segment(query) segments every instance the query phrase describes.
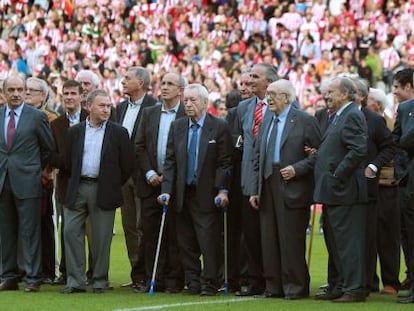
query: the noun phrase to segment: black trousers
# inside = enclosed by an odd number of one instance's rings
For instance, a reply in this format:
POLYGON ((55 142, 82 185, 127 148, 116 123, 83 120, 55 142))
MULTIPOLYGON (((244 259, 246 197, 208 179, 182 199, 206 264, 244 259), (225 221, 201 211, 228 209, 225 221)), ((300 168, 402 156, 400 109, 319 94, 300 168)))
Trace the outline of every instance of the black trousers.
MULTIPOLYGON (((159 287, 183 289, 184 276, 182 268, 177 239, 176 222, 176 213, 173 207, 168 209, 165 219, 163 234, 158 262, 156 278, 156 285, 159 287)), ((147 281, 151 280, 153 271, 154 263, 162 216, 162 207, 157 201, 157 194, 161 191, 156 191, 149 197, 142 199, 142 209, 143 231, 145 237, 144 241, 145 267, 147 277, 147 281)))
POLYGON ((214 205, 213 198, 211 200, 211 210, 205 211, 201 211, 199 205, 195 189, 187 189, 185 195, 183 210, 177 213, 177 230, 178 244, 180 249, 183 269, 185 274, 185 281, 186 285, 193 289, 199 290, 216 291, 220 286, 220 266, 223 259, 220 239, 221 235, 221 221, 222 215, 221 210, 214 205), (201 254, 203 258, 203 269, 200 259, 201 254))

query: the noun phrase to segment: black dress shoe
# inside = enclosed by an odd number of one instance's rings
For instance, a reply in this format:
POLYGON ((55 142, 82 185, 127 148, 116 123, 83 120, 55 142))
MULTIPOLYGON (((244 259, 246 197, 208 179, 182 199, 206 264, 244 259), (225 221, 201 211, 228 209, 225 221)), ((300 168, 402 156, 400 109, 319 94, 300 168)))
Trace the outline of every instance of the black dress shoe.
POLYGON ((344 294, 335 292, 324 291, 324 292, 317 293, 315 296, 315 300, 333 300, 338 298, 342 296, 344 294))
POLYGON ((40 284, 35 283, 31 283, 31 284, 26 285, 24 291, 27 292, 38 292, 40 289, 40 284))
POLYGON ((304 299, 308 297, 310 295, 287 295, 283 298, 286 300, 295 300, 304 299))
POLYGON ((188 295, 196 295, 200 294, 200 289, 191 287, 187 287, 189 288, 185 288, 182 292, 183 294, 188 295))
POLYGON ((407 294, 409 295, 399 297, 398 299, 398 303, 406 304, 413 303, 414 303, 414 294, 407 294))
POLYGON ((366 299, 365 296, 353 295, 348 294, 344 294, 340 297, 332 300, 332 302, 337 303, 348 303, 361 302, 365 302, 366 299))
POLYGON ((63 294, 68 294, 81 293, 85 293, 86 291, 85 289, 81 289, 72 287, 67 287, 63 288, 60 292, 63 294))
POLYGON ((6 280, 0 283, 0 291, 9 291, 18 290, 18 285, 17 281, 11 280, 6 280))
POLYGON ((268 291, 265 291, 265 292, 261 294, 257 294, 252 297, 256 298, 283 298, 283 295, 282 294, 272 293, 268 291))
POLYGON ((251 288, 251 289, 244 290, 243 287, 240 291, 236 291, 235 294, 235 296, 241 297, 252 296, 259 295, 263 293, 263 290, 255 289, 251 288))
POLYGON ((175 287, 168 287, 165 289, 165 293, 171 294, 175 294, 183 292, 181 291, 183 290, 175 287))
POLYGON ((93 293, 98 294, 103 294, 105 291, 105 289, 103 288, 93 288, 93 293))
POLYGON ((411 280, 409 280, 408 278, 406 279, 402 282, 400 286, 400 290, 408 290, 410 289, 412 284, 411 280))
POLYGON ((217 291, 211 290, 202 290, 200 294, 200 296, 215 296, 217 293, 217 291))

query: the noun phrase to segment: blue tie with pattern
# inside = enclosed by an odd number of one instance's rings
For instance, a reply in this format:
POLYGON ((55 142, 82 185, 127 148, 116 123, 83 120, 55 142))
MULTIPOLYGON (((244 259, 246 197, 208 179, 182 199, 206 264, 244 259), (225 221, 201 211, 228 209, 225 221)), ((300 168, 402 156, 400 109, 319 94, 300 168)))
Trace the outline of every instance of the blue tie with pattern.
POLYGON ((194 184, 196 171, 195 172, 196 162, 197 145, 198 135, 197 131, 200 126, 199 124, 194 124, 194 122, 191 126, 191 136, 187 157, 187 177, 186 179, 187 185, 191 185, 194 184))

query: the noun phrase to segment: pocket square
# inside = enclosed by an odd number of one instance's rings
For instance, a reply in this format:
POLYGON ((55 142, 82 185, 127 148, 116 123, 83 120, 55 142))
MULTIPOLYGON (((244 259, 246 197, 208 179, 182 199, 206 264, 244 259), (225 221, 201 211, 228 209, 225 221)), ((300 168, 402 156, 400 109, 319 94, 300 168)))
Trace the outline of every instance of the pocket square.
POLYGON ((208 142, 210 144, 215 144, 216 142, 217 141, 213 139, 208 142))

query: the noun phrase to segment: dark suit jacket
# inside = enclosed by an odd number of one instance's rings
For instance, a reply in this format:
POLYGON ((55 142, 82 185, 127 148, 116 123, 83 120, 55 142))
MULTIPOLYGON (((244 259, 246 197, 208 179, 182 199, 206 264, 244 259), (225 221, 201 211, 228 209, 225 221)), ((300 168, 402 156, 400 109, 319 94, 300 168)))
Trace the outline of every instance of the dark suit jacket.
POLYGON ((377 178, 367 178, 368 194, 368 198, 375 200, 378 194, 378 186, 380 171, 382 167, 393 159, 396 150, 393 142, 392 135, 386 124, 385 119, 376 113, 365 107, 361 107, 361 111, 364 115, 366 120, 368 131, 368 154, 365 165, 372 164, 378 167, 377 178))
MULTIPOLYGON (((160 124, 161 112, 162 105, 158 105, 150 107, 143 110, 141 119, 135 141, 135 153, 139 168, 142 173, 139 179, 137 179, 137 193, 139 197, 144 198, 149 196, 157 189, 148 184, 146 177, 146 173, 151 170, 153 170, 159 174, 162 173, 157 171, 157 156, 158 136, 160 124)), ((176 120, 185 116, 184 107, 180 105, 176 115, 176 120)))
POLYGON ((326 131, 329 125, 329 119, 328 108, 324 108, 315 112, 315 118, 317 119, 322 136, 326 131))
POLYGON ((335 122, 331 124, 322 139, 320 147, 315 155, 317 158, 315 166, 315 185, 314 202, 330 205, 351 205, 367 202, 367 187, 364 171, 367 152, 367 142, 368 132, 366 122, 364 116, 355 104, 352 103, 344 109, 335 122))
MULTIPOLYGON (((155 105, 156 101, 153 97, 147 94, 145 94, 139 111, 134 126, 131 137, 131 142, 134 142, 135 140, 136 133, 138 128, 142 113, 143 109, 150 106, 155 105)), ((122 125, 128 105, 129 101, 125 100, 118 104, 116 108, 116 113, 117 123, 121 124, 122 125)))
MULTIPOLYGON (((58 201, 63 203, 64 199, 65 201, 67 184, 69 176, 65 166, 66 144, 66 138, 69 127, 69 122, 65 114, 59 117, 51 122, 51 126, 52 132, 56 145, 56 149, 52 156, 50 161, 50 165, 55 168, 59 169, 59 172, 57 176, 57 183, 56 192, 58 201)), ((81 122, 85 120, 88 115, 88 111, 81 109, 80 118, 81 122)))
MULTIPOLYGON (((108 121, 106 127, 102 147, 99 176, 98 178, 97 203, 98 207, 105 210, 111 210, 123 205, 121 187, 130 176, 133 168, 133 150, 127 130, 118 124, 108 121)), ((65 204, 67 208, 73 208, 77 196, 81 175, 86 125, 85 120, 69 129, 67 137, 67 146, 66 167, 70 174, 69 178, 65 204)))
MULTIPOLYGON (((199 145, 196 180, 197 196, 201 211, 211 211, 214 198, 220 189, 229 189, 232 165, 231 161, 232 157, 232 153, 231 134, 227 122, 207 114, 205 120, 200 136, 199 145)), ((162 193, 167 193, 172 194, 175 198, 175 205, 178 213, 182 210, 183 206, 186 184, 187 159, 189 123, 189 117, 184 117, 173 122, 170 129, 166 157, 164 167, 164 179, 162 185, 162 193)))
POLYGON ((17 198, 22 199, 37 198, 41 196, 42 187, 41 180, 41 170, 48 162, 55 147, 47 116, 45 113, 28 105, 24 104, 16 129, 11 149, 9 152, 5 136, 5 115, 6 107, 0 108, 0 192, 2 191, 6 175, 8 174, 11 188, 17 198))
POLYGON ((414 99, 401 103, 398 107, 397 116, 392 134, 397 145, 407 151, 411 160, 414 156, 414 99))
MULTIPOLYGON (((319 127, 315 118, 306 113, 291 107, 282 134, 280 150, 280 164, 281 168, 291 165, 295 168, 296 177, 284 183, 284 190, 283 192, 285 205, 292 208, 309 208, 312 202, 314 181, 313 180, 313 170, 315 158, 307 155, 304 150, 305 146, 311 147, 317 149, 320 143, 321 137, 319 127)), ((266 114, 262 124, 255 144, 253 160, 252 181, 252 195, 257 194, 261 194, 265 163, 265 159, 268 142, 269 131, 271 131, 272 118, 275 114, 269 110, 266 114)))

